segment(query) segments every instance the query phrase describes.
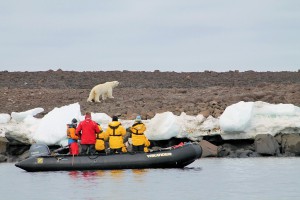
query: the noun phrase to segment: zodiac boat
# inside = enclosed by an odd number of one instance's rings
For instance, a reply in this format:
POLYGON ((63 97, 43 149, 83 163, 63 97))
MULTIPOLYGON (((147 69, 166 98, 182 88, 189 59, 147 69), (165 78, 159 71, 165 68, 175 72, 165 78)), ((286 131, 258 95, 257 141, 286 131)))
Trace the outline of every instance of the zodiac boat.
POLYGON ((77 155, 57 154, 51 155, 50 151, 47 145, 37 144, 32 145, 30 149, 30 157, 15 164, 15 166, 20 168, 29 172, 44 171, 61 171, 84 170, 101 170, 124 169, 133 169, 156 168, 183 168, 202 156, 202 147, 197 143, 185 143, 185 144, 146 153, 127 153, 115 154, 77 155))

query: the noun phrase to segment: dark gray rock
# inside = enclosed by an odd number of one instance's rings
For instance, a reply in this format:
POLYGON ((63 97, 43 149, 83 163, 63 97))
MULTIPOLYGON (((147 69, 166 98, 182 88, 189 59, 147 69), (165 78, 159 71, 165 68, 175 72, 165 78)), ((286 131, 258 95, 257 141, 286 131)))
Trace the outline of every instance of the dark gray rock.
POLYGON ((27 159, 29 156, 29 150, 25 151, 24 153, 20 155, 12 155, 7 157, 7 162, 17 162, 27 159))
POLYGON ((200 147, 201 145, 202 151, 202 157, 216 157, 218 154, 218 147, 211 143, 205 140, 203 140, 199 142, 200 147))
POLYGON ((255 147, 255 151, 259 154, 264 155, 270 155, 274 156, 275 155, 279 155, 280 153, 279 145, 275 138, 272 135, 268 134, 260 134, 256 135, 254 143, 255 147))
POLYGON ((282 135, 281 139, 282 143, 281 145, 282 149, 282 152, 287 155, 300 155, 300 135, 298 134, 284 134, 286 135, 282 135))
POLYGON ((237 149, 237 147, 233 145, 225 143, 225 144, 222 145, 218 147, 218 157, 236 157, 236 153, 235 152, 237 149))
POLYGON ((7 147, 7 152, 6 152, 8 156, 19 156, 21 155, 28 150, 29 150, 30 146, 28 145, 9 145, 8 149, 7 147))
POLYGON ((7 140, 8 140, 10 145, 29 145, 31 144, 29 140, 25 135, 21 135, 13 132, 6 132, 5 137, 6 135, 7 140))
POLYGON ((261 155, 256 152, 251 152, 253 153, 249 154, 249 157, 260 157, 261 155))
POLYGON ((250 150, 240 149, 236 151, 237 157, 240 158, 255 157, 254 155, 253 157, 253 154, 254 152, 250 150))
POLYGON ((0 162, 6 162, 7 161, 7 157, 4 155, 0 154, 0 162))
POLYGON ((7 147, 8 141, 5 137, 0 137, 0 154, 2 154, 6 152, 7 151, 7 147))

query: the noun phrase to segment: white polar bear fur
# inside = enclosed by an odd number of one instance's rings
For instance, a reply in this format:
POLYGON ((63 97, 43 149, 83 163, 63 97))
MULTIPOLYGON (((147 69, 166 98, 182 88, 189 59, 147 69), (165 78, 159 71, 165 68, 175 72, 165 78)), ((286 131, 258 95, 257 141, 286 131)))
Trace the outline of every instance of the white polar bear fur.
POLYGON ((117 81, 110 81, 112 82, 108 82, 94 86, 90 92, 89 96, 87 100, 87 102, 100 102, 100 96, 102 96, 102 100, 105 100, 107 98, 115 98, 112 95, 112 90, 119 85, 119 82, 117 81))

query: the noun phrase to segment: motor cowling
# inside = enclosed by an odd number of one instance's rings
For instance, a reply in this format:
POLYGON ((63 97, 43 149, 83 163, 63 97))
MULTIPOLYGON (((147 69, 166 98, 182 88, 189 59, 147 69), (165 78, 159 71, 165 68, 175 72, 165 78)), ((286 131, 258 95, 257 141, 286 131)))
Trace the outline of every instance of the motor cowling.
POLYGON ((48 146, 45 144, 32 144, 29 150, 29 156, 32 157, 41 156, 50 155, 50 151, 48 146))

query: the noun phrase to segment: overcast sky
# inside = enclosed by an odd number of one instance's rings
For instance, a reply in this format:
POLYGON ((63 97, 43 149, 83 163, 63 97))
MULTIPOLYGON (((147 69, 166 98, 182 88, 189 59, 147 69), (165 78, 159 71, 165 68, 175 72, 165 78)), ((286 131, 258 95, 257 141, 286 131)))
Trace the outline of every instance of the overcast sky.
POLYGON ((298 71, 300 67, 300 0, 189 0, 152 0, 148 1, 138 0, 90 0, 86 1, 78 0, 28 0, 24 1, 14 0, 0 0, 0 71, 45 71, 51 69, 55 70, 59 69, 71 71, 108 71, 112 70, 151 71, 158 70, 162 71, 195 72, 209 70, 220 72, 232 70, 277 71, 298 71))

